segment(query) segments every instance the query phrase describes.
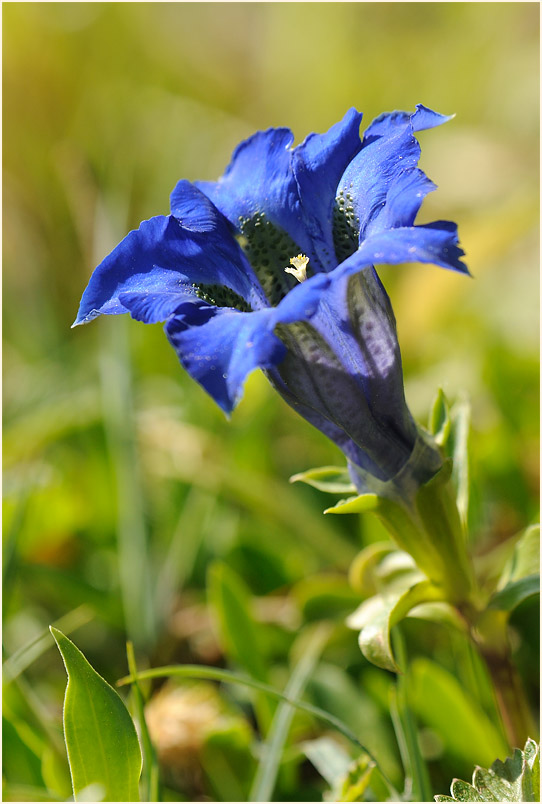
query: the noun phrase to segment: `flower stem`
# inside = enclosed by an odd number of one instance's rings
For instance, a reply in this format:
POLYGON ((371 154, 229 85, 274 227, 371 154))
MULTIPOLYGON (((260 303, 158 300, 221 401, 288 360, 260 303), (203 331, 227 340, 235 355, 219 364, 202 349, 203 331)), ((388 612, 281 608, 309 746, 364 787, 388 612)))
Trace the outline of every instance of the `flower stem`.
POLYGON ((496 700, 510 748, 523 748, 528 737, 538 738, 537 729, 525 692, 521 678, 513 661, 507 631, 507 618, 503 612, 485 610, 472 632, 474 641, 485 661, 492 682, 496 700))
POLYGON ((536 727, 526 697, 521 679, 509 655, 505 656, 486 655, 485 658, 493 683, 495 694, 507 736, 512 748, 523 747, 528 737, 537 738, 536 727))

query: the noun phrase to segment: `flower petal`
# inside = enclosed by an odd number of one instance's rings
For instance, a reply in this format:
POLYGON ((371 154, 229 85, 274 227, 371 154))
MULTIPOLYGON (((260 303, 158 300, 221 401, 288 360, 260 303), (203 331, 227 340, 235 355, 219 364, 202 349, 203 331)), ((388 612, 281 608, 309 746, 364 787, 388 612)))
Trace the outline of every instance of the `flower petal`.
POLYGON ((468 268, 460 258, 465 254, 458 244, 457 225, 447 221, 437 221, 429 224, 407 227, 400 227, 376 233, 363 242, 357 252, 348 259, 340 268, 346 269, 349 273, 367 265, 376 263, 391 264, 412 262, 431 263, 449 269, 469 274, 468 268))
MULTIPOLYGON (((129 233, 113 251, 95 270, 83 295, 75 325, 86 323, 101 314, 119 314, 127 311, 120 298, 124 293, 155 294, 171 294, 176 297, 181 293, 195 294, 198 286, 228 288, 254 308, 265 306, 263 293, 249 265, 219 212, 215 209, 213 214, 208 200, 200 194, 205 203, 202 216, 205 228, 185 228, 180 220, 172 216, 160 216, 142 222, 139 228, 129 233)), ((196 209, 188 223, 193 226, 196 209)), ((156 310, 150 318, 156 319, 156 310)))
POLYGON ((304 404, 294 395, 293 390, 285 382, 280 373, 279 364, 266 371, 266 375, 275 389, 295 411, 323 433, 338 446, 348 459, 358 466, 369 471, 373 465, 366 453, 342 430, 340 426, 316 411, 313 407, 304 404))
POLYGON ((282 359, 285 353, 285 347, 273 333, 272 310, 264 310, 248 313, 243 313, 222 308, 204 307, 187 303, 179 308, 178 313, 166 323, 165 330, 170 342, 175 349, 182 365, 191 375, 213 398, 224 411, 229 414, 241 398, 246 376, 256 368, 269 368, 282 359))
POLYGON ((392 478, 408 459, 416 439, 416 429, 405 402, 401 362, 394 317, 389 300, 373 268, 360 272, 355 277, 338 270, 326 276, 328 284, 318 283, 319 303, 298 309, 305 313, 303 322, 279 326, 277 332, 288 348, 288 355, 269 375, 278 390, 290 404, 340 445, 354 462, 382 480, 392 478), (306 416, 311 409, 313 416, 306 416))
POLYGON ((293 133, 287 128, 271 128, 256 133, 237 147, 223 176, 216 182, 195 182, 196 186, 203 191, 234 226, 240 229, 240 219, 251 219, 262 213, 274 224, 290 234, 302 249, 306 245, 297 239, 298 225, 295 232, 291 231, 292 215, 299 215, 299 202, 297 188, 291 167, 293 133))
POLYGON ((436 189, 436 185, 418 168, 412 168, 404 171, 391 183, 386 197, 386 201, 380 213, 366 231, 365 236, 369 237, 376 232, 388 230, 395 227, 412 226, 425 196, 436 189))
POLYGON ((217 182, 196 182, 197 186, 206 194, 236 228, 240 230, 258 216, 282 230, 297 244, 298 250, 309 256, 313 271, 332 270, 336 264, 331 227, 331 220, 337 185, 342 174, 361 146, 359 131, 361 116, 355 109, 350 109, 342 120, 323 134, 311 134, 296 148, 292 149, 293 135, 289 129, 270 129, 258 133, 244 142, 237 148, 223 177, 217 182))
POLYGON ((348 166, 339 183, 339 191, 348 203, 358 228, 360 242, 374 232, 387 228, 413 222, 425 194, 434 187, 420 171, 406 179, 403 174, 416 168, 420 157, 420 146, 414 135, 415 131, 440 125, 450 119, 418 104, 416 113, 396 112, 382 115, 372 122, 365 133, 361 150, 348 166), (386 209, 389 198, 391 209, 386 209), (395 211, 398 217, 393 217, 395 211))
POLYGON ((144 323, 151 324, 165 321, 176 312, 180 305, 189 301, 195 302, 194 294, 184 293, 143 293, 123 292, 119 294, 119 301, 125 308, 124 312, 128 311, 134 319, 144 323))
POLYGON ((180 180, 170 195, 171 214, 181 222, 183 229, 194 232, 211 233, 221 236, 226 236, 230 231, 227 220, 220 214, 215 206, 206 195, 199 190, 195 185, 186 180, 180 180))
POLYGON ((298 187, 304 225, 309 233, 323 268, 328 271, 336 267, 337 262, 333 245, 332 220, 337 187, 340 179, 348 165, 361 148, 359 130, 362 114, 352 107, 340 121, 323 134, 311 134, 298 146, 294 149, 292 156, 292 167, 298 187))

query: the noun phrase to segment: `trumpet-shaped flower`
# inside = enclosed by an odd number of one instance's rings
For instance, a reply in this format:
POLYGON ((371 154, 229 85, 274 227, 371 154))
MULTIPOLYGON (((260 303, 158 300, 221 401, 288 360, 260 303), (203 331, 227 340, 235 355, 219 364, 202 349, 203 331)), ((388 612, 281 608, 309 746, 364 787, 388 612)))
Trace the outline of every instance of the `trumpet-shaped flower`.
MULTIPOLYGON (((101 314, 130 313, 133 318, 148 323, 165 321, 165 331, 183 366, 228 414, 240 399, 246 376, 256 368, 263 369, 274 387, 293 408, 340 446, 347 457, 359 489, 367 488, 367 477, 386 483, 398 475, 413 453, 420 435, 405 402, 400 354, 392 306, 373 265, 424 262, 466 273, 454 223, 443 221, 415 226, 415 218, 425 195, 436 187, 417 166, 421 150, 415 132, 443 124, 448 118, 419 105, 414 113, 396 112, 379 116, 359 138, 361 115, 353 108, 325 134, 311 134, 295 148, 292 133, 285 127, 258 132, 238 146, 224 175, 216 182, 179 182, 171 195, 171 215, 151 218, 132 231, 95 270, 84 294, 75 324, 86 323, 101 314)), ((441 465, 437 453, 429 447, 416 471, 422 483, 441 465)))

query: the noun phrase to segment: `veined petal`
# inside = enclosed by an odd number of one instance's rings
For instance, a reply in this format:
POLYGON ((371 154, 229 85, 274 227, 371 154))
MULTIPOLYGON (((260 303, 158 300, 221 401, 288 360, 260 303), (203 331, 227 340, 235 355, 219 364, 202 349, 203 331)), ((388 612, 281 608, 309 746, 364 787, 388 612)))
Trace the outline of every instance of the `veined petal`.
POLYGON ((361 114, 351 108, 340 122, 331 127, 325 134, 310 134, 302 144, 292 149, 293 135, 289 129, 270 129, 258 133, 244 142, 237 148, 223 177, 217 182, 196 182, 197 186, 206 194, 236 228, 250 239, 254 234, 252 227, 256 220, 278 227, 298 246, 298 250, 309 255, 312 271, 331 270, 336 265, 331 224, 337 184, 346 167, 361 147, 359 132, 361 114))
POLYGON ((407 227, 401 227, 379 232, 371 236, 361 244, 357 252, 338 268, 349 272, 359 270, 360 266, 378 263, 394 264, 412 262, 431 263, 449 269, 469 274, 468 269, 461 259, 465 252, 458 246, 457 225, 447 221, 437 221, 429 224, 407 227))
POLYGON ((410 125, 413 131, 418 131, 425 130, 436 127, 453 119, 454 115, 446 116, 435 112, 422 104, 416 104, 416 111, 413 113, 401 111, 396 111, 389 113, 384 113, 375 118, 365 132, 364 139, 364 143, 368 141, 375 136, 393 136, 394 131, 406 125, 410 125))
POLYGON ((150 257, 156 250, 156 244, 162 242, 167 236, 169 218, 162 216, 157 216, 147 221, 143 221, 139 228, 129 233, 95 270, 82 297, 77 317, 73 326, 88 322, 101 314, 118 314, 128 312, 118 298, 121 292, 153 290, 179 292, 179 276, 164 260, 161 266, 150 257))
POLYGON ((425 196, 436 189, 436 185, 418 168, 411 168, 400 174, 391 184, 388 191, 385 204, 377 217, 368 228, 365 234, 366 238, 377 232, 388 230, 395 227, 412 226, 425 196))
POLYGON ((443 115, 432 110, 422 104, 416 104, 416 111, 411 117, 411 124, 414 131, 418 131, 430 129, 441 125, 453 119, 456 115, 443 115))
POLYGON ((284 381, 280 372, 280 363, 265 372, 272 385, 290 406, 300 415, 335 443, 342 451, 350 461, 369 472, 376 468, 374 464, 369 457, 344 431, 339 425, 296 398, 293 391, 284 381))
POLYGON ((191 375, 213 398, 224 411, 229 414, 241 398, 246 376, 256 368, 269 368, 281 360, 285 353, 285 347, 273 333, 272 309, 246 313, 220 308, 204 307, 188 304, 182 306, 176 315, 169 319, 165 326, 165 331, 183 366, 191 375))
POLYGON ((195 183, 235 227, 240 230, 240 220, 245 219, 249 220, 263 213, 272 224, 277 225, 290 234, 302 249, 305 244, 298 241, 288 224, 293 214, 299 215, 299 202, 297 188, 291 167, 291 160, 293 133, 287 128, 271 128, 264 131, 260 131, 241 143, 233 153, 231 161, 222 177, 216 182, 203 181, 195 183))
POLYGON ((170 195, 170 202, 171 214, 176 217, 186 231, 212 233, 220 237, 229 234, 228 220, 220 214, 215 206, 206 195, 193 184, 186 180, 180 180, 170 195))
POLYGON ((415 131, 440 125, 450 119, 418 104, 416 113, 395 112, 379 116, 366 130, 360 152, 352 161, 341 178, 338 190, 340 197, 346 200, 359 234, 360 243, 372 233, 391 226, 398 226, 413 222, 423 197, 435 185, 423 182, 421 171, 408 179, 403 179, 403 174, 416 168, 420 157, 420 146, 414 135, 415 131), (401 192, 403 196, 399 205, 396 200, 401 192), (386 209, 389 200, 392 208, 386 209), (393 212, 399 213, 394 220, 393 212))
POLYGON ((308 320, 315 314, 320 302, 323 293, 329 286, 331 281, 328 274, 320 273, 297 285, 284 297, 277 307, 273 309, 273 320, 275 324, 285 324, 308 320))
MULTIPOLYGON (((188 229, 174 216, 159 216, 142 222, 139 228, 129 233, 95 270, 83 295, 75 324, 86 323, 101 314, 119 314, 127 311, 121 300, 122 294, 170 294, 176 298, 172 300, 173 307, 179 294, 195 294, 199 287, 210 288, 215 292, 222 288, 228 289, 245 301, 248 306, 261 307, 265 304, 262 291, 239 247, 231 234, 223 228, 227 225, 218 211, 212 217, 209 202, 200 194, 204 201, 205 229, 188 229)), ((166 309, 168 305, 162 300, 161 308, 166 309)), ((156 320, 156 310, 149 320, 156 320)), ((191 225, 196 214, 193 209, 191 225)))
MULTIPOLYGON (((416 439, 416 429, 405 402, 401 361, 393 313, 386 293, 372 267, 360 272, 359 264, 355 277, 340 268, 330 274, 313 278, 314 290, 305 297, 312 303, 297 305, 298 319, 296 323, 280 324, 276 331, 288 348, 287 356, 269 375, 277 389, 289 403, 336 442, 356 464, 383 480, 393 477, 408 459, 416 439)), ((277 317, 281 314, 285 299, 276 311, 277 317)))
POLYGON ((166 321, 170 316, 174 314, 181 305, 188 302, 195 302, 197 297, 192 293, 168 293, 124 292, 119 294, 119 301, 135 320, 150 324, 166 321))
POLYGON ((333 244, 332 221, 337 185, 347 166, 361 148, 359 130, 362 114, 352 107, 340 121, 323 134, 310 134, 292 153, 292 164, 301 203, 303 222, 313 241, 315 250, 325 271, 333 270, 337 263, 333 244))

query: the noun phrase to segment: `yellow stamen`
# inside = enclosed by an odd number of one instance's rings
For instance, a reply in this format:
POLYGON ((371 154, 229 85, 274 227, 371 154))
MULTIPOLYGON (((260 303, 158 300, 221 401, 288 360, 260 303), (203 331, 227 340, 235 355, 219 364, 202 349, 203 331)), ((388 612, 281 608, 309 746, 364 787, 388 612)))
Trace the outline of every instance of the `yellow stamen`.
POLYGON ((307 276, 306 271, 309 258, 302 254, 299 255, 290 259, 290 262, 293 267, 287 266, 284 271, 291 274, 300 282, 306 281, 307 276))

